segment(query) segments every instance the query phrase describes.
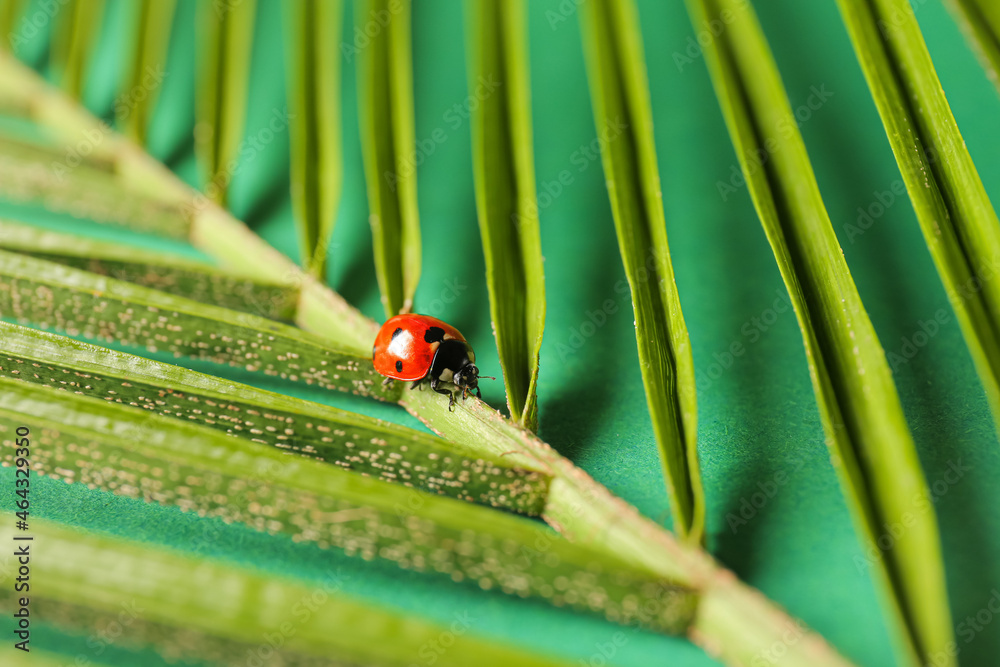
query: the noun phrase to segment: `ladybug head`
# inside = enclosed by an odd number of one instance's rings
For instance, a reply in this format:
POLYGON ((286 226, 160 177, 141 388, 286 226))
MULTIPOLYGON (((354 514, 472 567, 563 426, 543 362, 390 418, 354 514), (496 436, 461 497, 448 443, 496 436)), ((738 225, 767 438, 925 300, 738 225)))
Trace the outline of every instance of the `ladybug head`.
POLYGON ((454 374, 453 382, 465 392, 478 391, 479 369, 471 362, 466 364, 454 374))

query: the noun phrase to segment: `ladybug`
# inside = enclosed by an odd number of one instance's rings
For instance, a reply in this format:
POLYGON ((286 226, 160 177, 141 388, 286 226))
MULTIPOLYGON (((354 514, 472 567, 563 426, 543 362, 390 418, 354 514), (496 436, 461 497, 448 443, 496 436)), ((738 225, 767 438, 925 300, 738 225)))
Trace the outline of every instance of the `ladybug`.
POLYGON ((449 396, 449 411, 456 402, 455 393, 441 384, 450 381, 460 389, 464 400, 469 392, 475 391, 477 397, 482 398, 478 387, 479 371, 475 364, 475 355, 472 348, 459 331, 447 323, 430 316, 415 314, 401 314, 387 320, 378 333, 373 348, 373 363, 376 371, 387 378, 383 384, 389 384, 396 380, 412 382, 411 388, 418 388, 427 379, 434 391, 449 396))

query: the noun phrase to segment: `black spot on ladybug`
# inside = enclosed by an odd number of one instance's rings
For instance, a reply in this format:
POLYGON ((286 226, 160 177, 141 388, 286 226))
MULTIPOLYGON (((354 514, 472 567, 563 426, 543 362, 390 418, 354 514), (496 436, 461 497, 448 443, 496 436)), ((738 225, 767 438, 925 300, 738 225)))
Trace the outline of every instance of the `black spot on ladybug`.
POLYGON ((425 342, 431 343, 443 341, 445 333, 443 329, 439 327, 430 327, 425 331, 424 338, 425 342))
POLYGON ((397 360, 395 364, 396 371, 398 372, 402 372, 403 368, 403 363, 401 360, 397 360))
POLYGON ((393 332, 390 339, 394 339, 403 332, 403 328, 396 328, 393 332))

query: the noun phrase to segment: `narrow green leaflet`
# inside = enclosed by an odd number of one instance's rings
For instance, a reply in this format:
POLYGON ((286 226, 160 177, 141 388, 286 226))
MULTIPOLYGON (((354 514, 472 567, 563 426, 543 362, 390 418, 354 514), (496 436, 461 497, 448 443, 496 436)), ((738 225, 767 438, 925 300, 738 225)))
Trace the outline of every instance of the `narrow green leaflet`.
POLYGON ((515 468, 498 456, 472 458, 447 441, 388 422, 267 391, 201 373, 0 321, 0 376, 142 408, 150 412, 194 423, 378 478, 466 500, 533 515, 540 514, 545 507, 548 479, 545 473, 515 468))
POLYGON ((927 243, 974 360, 996 420, 1000 421, 1000 281, 995 279, 1000 269, 1000 224, 968 152, 944 94, 915 19, 907 3, 871 3, 866 0, 839 0, 839 5, 883 123, 927 243), (893 16, 893 22, 885 22, 884 16, 893 16))
POLYGON ((289 320, 294 319, 299 293, 289 284, 263 283, 249 277, 224 271, 202 263, 167 254, 50 231, 0 220, 0 248, 159 290, 201 302, 255 314, 272 319, 289 320))
MULTIPOLYGON (((544 517, 552 526, 582 546, 619 561, 628 570, 678 582, 698 589, 699 607, 688 637, 712 654, 734 664, 748 664, 779 645, 785 652, 782 662, 786 667, 845 667, 849 664, 826 641, 714 561, 708 553, 694 545, 679 543, 672 534, 617 497, 539 439, 473 398, 448 413, 445 401, 435 400, 430 392, 404 392, 404 407, 476 457, 496 453, 513 464, 532 469, 541 462, 553 476, 544 517), (797 640, 789 645, 787 637, 794 636, 797 640)), ((296 321, 299 326, 365 355, 379 327, 343 301, 339 295, 306 274, 229 213, 208 201, 193 217, 192 243, 224 264, 246 270, 264 280, 287 278, 302 285, 296 321)), ((24 100, 17 91, 29 90, 35 100, 32 116, 71 145, 99 125, 93 117, 53 89, 43 85, 36 74, 0 53, 0 94, 5 99, 24 100), (17 84, 5 89, 5 81, 17 84)), ((121 177, 180 202, 192 200, 192 190, 160 163, 111 134, 106 142, 121 165, 121 177)))
POLYGON ((410 0, 362 0, 355 5, 356 27, 360 34, 371 35, 369 44, 357 54, 357 75, 360 135, 369 203, 369 217, 372 230, 376 272, 387 317, 410 311, 420 273, 421 249, 416 183, 416 159, 413 98, 410 0))
POLYGON ((680 542, 669 532, 640 514, 635 508, 615 496, 533 434, 520 428, 480 401, 467 401, 449 413, 446 402, 436 401, 426 392, 406 392, 401 402, 412 413, 441 435, 465 446, 470 453, 500 455, 514 465, 535 466, 542 464, 553 475, 543 518, 574 543, 617 557, 637 572, 653 573, 694 589, 698 597, 698 611, 688 631, 689 638, 725 664, 754 666, 780 646, 783 652, 779 664, 785 667, 850 667, 849 663, 819 636, 721 566, 697 544, 680 542))
MULTIPOLYGON (((16 203, 41 205, 48 210, 175 239, 188 239, 192 228, 192 218, 184 207, 124 187, 113 173, 104 169, 104 162, 78 163, 78 155, 70 146, 58 151, 0 137, 0 197, 16 203)), ((87 138, 100 137, 103 131, 95 128, 87 138)))
POLYGON ((394 401, 395 390, 383 386, 368 357, 339 349, 323 339, 288 325, 251 314, 232 311, 23 255, 0 251, 0 318, 36 324, 43 328, 56 328, 68 334, 142 348, 154 353, 160 351, 245 369, 252 372, 336 390, 394 401))
POLYGON ((704 535, 705 505, 697 454, 697 409, 693 362, 689 337, 683 317, 669 253, 652 126, 652 115, 637 13, 633 1, 592 0, 580 9, 595 120, 621 254, 632 295, 638 350, 647 400, 672 508, 674 530, 680 535, 698 543, 704 535))
MULTIPOLYGON (((41 519, 31 523, 32 534, 45 549, 32 550, 31 617, 75 635, 84 635, 96 627, 113 628, 127 610, 128 632, 113 642, 123 649, 152 648, 166 660, 230 665, 235 655, 287 666, 309 667, 368 664, 407 666, 420 649, 448 633, 454 641, 445 652, 433 654, 440 667, 509 667, 558 667, 565 664, 480 639, 473 634, 455 633, 417 617, 386 611, 374 604, 343 593, 344 579, 335 571, 320 582, 275 578, 224 562, 213 561, 146 544, 103 535, 87 534, 41 519)), ((35 662, 36 648, 32 643, 29 665, 69 665, 70 657, 48 653, 51 662, 35 662)), ((6 586, 0 594, 6 609, 16 604, 13 587, 6 586)), ((0 539, 11 545, 16 533, 6 526, 0 530, 0 539)))
POLYGON ((537 429, 537 377, 545 314, 544 275, 535 184, 526 24, 523 0, 471 0, 466 3, 470 94, 486 82, 496 90, 483 98, 472 111, 471 123, 474 171, 479 221, 484 251, 491 312, 510 413, 517 422, 531 430, 537 429))
POLYGON ((10 51, 13 50, 14 45, 12 41, 16 30, 20 28, 20 22, 23 16, 28 0, 4 0, 0 5, 0 50, 10 51))
POLYGON ((3 435, 3 462, 11 466, 15 459, 15 428, 26 425, 32 432, 31 469, 48 477, 249 525, 259 531, 284 534, 366 559, 381 558, 405 569, 438 574, 513 595, 539 597, 556 605, 603 614, 608 620, 673 633, 684 631, 694 613, 696 598, 686 590, 663 580, 635 578, 616 560, 565 541, 530 519, 364 476, 303 457, 286 456, 278 450, 137 408, 0 378, 0 431, 3 435))
POLYGON ((90 57, 100 31, 105 7, 105 0, 65 0, 55 19, 57 28, 53 36, 51 63, 61 85, 68 95, 76 99, 81 99, 90 57))
POLYGON ((989 78, 1000 93, 1000 5, 993 0, 945 0, 946 5, 951 9, 969 42, 986 71, 989 78))
POLYGON ((115 109, 116 120, 125 135, 140 144, 145 144, 147 131, 155 106, 160 86, 167 73, 165 67, 177 0, 133 0, 131 9, 134 17, 130 32, 134 41, 128 61, 129 65, 121 94, 115 109))
POLYGON ((213 0, 198 0, 201 4, 198 16, 198 79, 196 93, 196 148, 203 174, 206 195, 224 206, 231 177, 229 163, 237 157, 244 130, 253 36, 256 10, 256 0, 242 0, 238 2, 217 2, 213 0))
POLYGON ((725 31, 704 49, 719 101, 754 203, 790 295, 802 332, 809 366, 831 456, 862 543, 880 556, 873 566, 898 644, 900 664, 927 664, 941 656, 954 665, 948 648, 954 641, 946 591, 938 529, 929 494, 884 353, 856 289, 833 230, 776 65, 752 8, 741 0, 687 0, 693 25, 700 26, 723 14, 733 17, 725 31), (907 526, 900 534, 891 534, 891 550, 879 549, 890 526, 907 526), (761 169, 755 156, 770 155, 761 169))
MULTIPOLYGON (((67 153, 80 141, 103 135, 96 149, 111 156, 117 167, 116 174, 119 180, 105 184, 104 198, 95 198, 87 210, 75 211, 76 198, 88 196, 89 190, 75 184, 77 171, 73 170, 61 181, 45 168, 32 169, 34 178, 29 184, 36 199, 44 205, 59 204, 54 208, 101 221, 109 208, 120 214, 112 220, 134 231, 149 231, 184 239, 213 257, 228 269, 255 276, 262 281, 287 284, 298 289, 301 295, 295 319, 297 324, 364 356, 369 355, 378 326, 318 280, 302 272, 285 256, 265 243, 245 225, 203 195, 194 191, 165 166, 106 126, 22 64, 0 50, 0 108, 5 102, 18 103, 31 99, 31 119, 59 142, 67 153), (145 204, 118 211, 120 200, 145 204), (45 185, 55 188, 59 195, 54 202, 46 195, 45 185)), ((9 179, 18 179, 22 174, 17 162, 10 164, 0 154, 0 193, 9 179)))
POLYGON ((303 268, 321 280, 325 279, 329 244, 337 213, 343 178, 343 164, 341 150, 340 52, 337 47, 343 16, 342 0, 301 0, 281 4, 284 18, 291 142, 291 177, 292 199, 299 235, 303 268))

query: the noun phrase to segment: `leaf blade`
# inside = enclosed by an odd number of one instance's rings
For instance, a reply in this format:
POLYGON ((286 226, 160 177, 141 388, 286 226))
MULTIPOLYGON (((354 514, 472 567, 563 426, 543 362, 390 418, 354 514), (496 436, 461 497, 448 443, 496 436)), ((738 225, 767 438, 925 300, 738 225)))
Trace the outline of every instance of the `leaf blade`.
POLYGON ((944 0, 946 4, 952 12, 981 63, 990 80, 1000 94, 1000 8, 996 4, 979 0, 944 0))
POLYGON ((997 424, 1000 429, 1000 285, 990 278, 1000 266, 1000 224, 952 114, 911 9, 892 3, 883 5, 842 0, 838 4, 877 107, 925 239, 958 320, 997 424), (892 22, 885 21, 886 12, 891 12, 892 22))
POLYGON ((545 505, 548 482, 544 471, 515 468, 498 457, 472 458, 447 441, 388 422, 267 391, 201 373, 0 321, 0 376, 123 405, 139 406, 148 412, 196 424, 228 434, 390 482, 531 515, 540 514, 545 505))
POLYGON ((466 3, 469 94, 479 101, 471 111, 474 174, 479 222, 485 259, 490 308, 510 413, 517 422, 532 431, 537 428, 537 387, 539 358, 545 315, 544 275, 535 184, 526 29, 523 2, 486 1, 466 3))
POLYGON ((200 302, 280 320, 294 319, 299 293, 292 285, 258 281, 248 276, 218 269, 208 264, 185 259, 169 254, 93 240, 86 237, 41 230, 34 227, 0 220, 0 248, 96 274, 155 289, 200 302))
POLYGON ((458 581, 466 580, 513 595, 532 596, 560 605, 601 613, 612 622, 637 624, 662 632, 680 632, 689 624, 697 601, 689 591, 669 582, 621 571, 620 561, 567 542, 526 518, 377 480, 302 457, 288 457, 274 449, 134 408, 0 377, 0 432, 4 432, 3 460, 14 465, 16 427, 30 427, 33 437, 31 469, 50 477, 242 523, 260 531, 277 532, 368 559, 379 557, 404 569, 449 576, 458 581), (547 546, 522 557, 498 558, 498 553, 516 554, 521 545, 547 546), (551 585, 559 577, 565 577, 566 587, 551 585))
POLYGON ((68 4, 61 8, 57 16, 57 37, 54 41, 51 55, 53 67, 56 71, 60 84, 67 94, 78 100, 82 97, 89 60, 99 33, 104 14, 105 0, 68 0, 68 4))
MULTIPOLYGON (((31 529, 52 548, 31 554, 41 584, 32 600, 32 614, 73 634, 81 634, 98 624, 121 622, 123 609, 142 612, 128 618, 126 645, 152 648, 169 660, 220 661, 261 651, 261 637, 280 636, 279 646, 265 645, 282 665, 331 660, 334 665, 401 664, 448 630, 415 616, 399 614, 343 592, 344 582, 334 573, 321 583, 270 577, 236 565, 199 558, 147 544, 96 534, 84 534, 45 520, 34 522, 31 529), (324 602, 311 609, 307 619, 296 617, 292 632, 281 632, 278 621, 290 619, 297 604, 322 592, 324 602)), ((488 667, 516 664, 534 667, 558 667, 564 663, 459 633, 448 650, 440 655, 440 664, 455 667, 476 663, 488 667)), ((0 534, 9 541, 15 534, 5 527, 0 534)), ((13 605, 12 592, 1 596, 13 605)))
POLYGON ((342 172, 340 98, 340 55, 331 36, 340 34, 343 10, 341 0, 303 0, 282 5, 286 39, 285 44, 288 78, 291 144, 291 185, 304 267, 309 274, 325 280, 329 244, 336 217, 343 177, 342 172))
POLYGON ((896 635, 899 660, 907 664, 918 664, 940 654, 948 657, 948 641, 953 641, 938 530, 926 484, 885 357, 838 245, 775 62, 751 6, 734 0, 688 0, 689 13, 694 26, 724 11, 734 17, 726 31, 705 48, 706 61, 752 198, 793 303, 803 337, 812 380, 831 456, 862 544, 881 556, 874 565, 885 607, 896 635), (907 529, 886 553, 877 547, 883 526, 894 525, 908 515, 907 529), (770 155, 763 168, 757 169, 754 155, 770 155))
POLYGON ((411 55, 411 0, 366 0, 357 5, 356 30, 365 35, 374 32, 368 45, 360 50, 357 61, 359 120, 377 277, 387 318, 411 310, 420 272, 421 246, 416 186, 416 158, 411 55))
POLYGON ((166 74, 165 67, 177 0, 140 0, 133 9, 134 15, 132 29, 133 40, 132 53, 124 82, 123 92, 126 96, 125 103, 115 106, 116 119, 124 134, 140 145, 146 144, 147 132, 156 104, 161 83, 166 74))
POLYGON ((256 0, 243 0, 237 3, 222 3, 201 0, 198 26, 199 44, 198 83, 196 93, 196 120, 195 147, 201 166, 206 193, 214 202, 224 205, 232 175, 229 170, 229 163, 236 158, 244 132, 256 6, 256 0))
POLYGON ((23 255, 0 251, 0 317, 61 329, 71 334, 174 354, 240 368, 255 373, 391 401, 398 395, 394 390, 383 386, 368 357, 349 348, 335 346, 319 337, 296 328, 248 313, 240 313, 23 255))
POLYGON ((683 317, 669 253, 652 130, 652 115, 636 10, 633 3, 594 0, 581 9, 595 121, 601 140, 601 152, 621 254, 631 292, 636 319, 635 326, 642 376, 671 505, 674 529, 683 537, 698 543, 703 537, 705 525, 704 493, 701 484, 697 450, 697 411, 693 364, 689 337, 683 317))

